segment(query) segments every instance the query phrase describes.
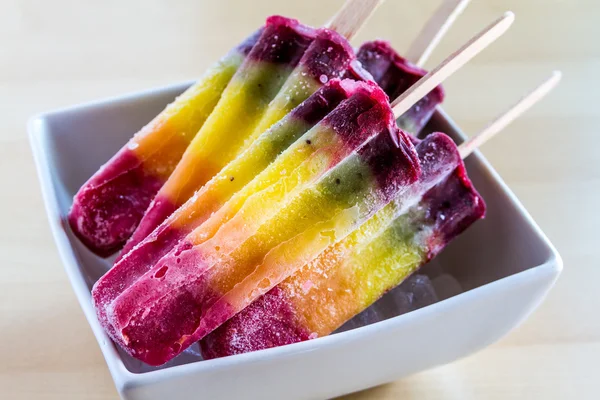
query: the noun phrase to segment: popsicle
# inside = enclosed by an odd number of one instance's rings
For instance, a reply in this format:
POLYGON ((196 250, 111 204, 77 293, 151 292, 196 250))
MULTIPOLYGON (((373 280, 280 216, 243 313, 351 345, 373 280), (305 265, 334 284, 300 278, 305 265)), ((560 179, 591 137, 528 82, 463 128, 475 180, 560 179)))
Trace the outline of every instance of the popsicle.
MULTIPOLYGON (((203 156, 189 153, 184 160, 185 168, 182 163, 180 181, 184 178, 186 187, 191 188, 181 190, 182 186, 178 183, 168 184, 146 212, 135 232, 122 251, 125 254, 152 232, 160 224, 196 190, 208 185, 204 193, 208 194, 212 190, 220 190, 220 197, 225 200, 251 180, 257 174, 284 149, 298 137, 297 133, 307 130, 313 121, 295 116, 293 121, 286 120, 283 126, 296 125, 291 127, 292 131, 282 137, 281 132, 275 139, 273 133, 268 139, 260 135, 285 116, 331 79, 341 76, 355 58, 354 52, 345 38, 333 31, 321 28, 317 31, 315 39, 306 50, 297 66, 285 82, 279 92, 270 103, 256 127, 244 140, 242 147, 248 149, 228 164, 220 164, 215 168, 225 167, 208 182, 197 172, 190 177, 184 170, 196 162, 203 166, 203 156), (177 200, 167 201, 164 197, 173 198, 169 186, 177 193, 177 200), (258 138, 264 139, 256 144, 258 138)), ((223 140, 215 129, 221 129, 226 132, 228 127, 223 128, 219 126, 206 134, 218 138, 223 144, 230 146, 229 140, 223 140)), ((215 199, 213 208, 203 206, 201 212, 208 215, 223 203, 215 199)), ((227 161, 232 157, 224 156, 223 161, 227 161)), ((206 169, 209 175, 216 171, 206 169)), ((282 124, 274 129, 281 131, 282 124)), ((226 114, 235 110, 225 109, 226 114)), ((219 118, 226 119, 223 113, 219 118)), ((238 118, 227 118, 232 121, 238 118)), ((172 179, 178 179, 176 174, 172 179)))
MULTIPOLYGON (((318 160, 305 161, 317 151, 322 157, 337 150, 329 143, 318 138, 324 134, 319 128, 300 137, 321 118, 332 110, 343 99, 348 98, 355 85, 334 81, 327 84, 261 136, 243 153, 231 162, 192 197, 149 235, 118 261, 96 287, 95 296, 107 298, 101 293, 113 287, 125 287, 151 267, 188 233, 202 224, 202 233, 196 236, 200 241, 212 237, 222 224, 234 216, 249 197, 280 180, 286 171, 291 171, 301 165, 304 172, 296 171, 296 175, 280 182, 279 186, 285 185, 287 189, 312 181, 326 171, 330 164, 322 162, 320 168, 314 165, 318 160), (294 142, 290 149, 280 155, 278 154, 294 142)), ((373 69, 386 79, 378 83, 387 94, 399 92, 399 88, 407 82, 415 82, 426 73, 413 67, 407 68, 398 67, 402 60, 386 42, 363 45, 363 49, 370 49, 371 56, 377 52, 380 63, 373 69), (390 62, 383 63, 384 58, 390 62)), ((414 106, 420 109, 408 112, 417 119, 414 124, 420 126, 431 114, 437 105, 436 101, 420 102, 414 106)), ((348 69, 356 79, 371 78, 355 65, 351 65, 348 69)), ((443 90, 439 85, 425 98, 443 100, 443 90)), ((347 145, 341 148, 345 155, 361 143, 357 140, 351 148, 347 145)), ((266 217, 266 213, 260 213, 261 221, 266 217)), ((337 151, 338 158, 344 155, 337 151)))
MULTIPOLYGON (((112 269, 95 285, 94 294, 97 303, 105 303, 111 301, 117 294, 142 275, 184 237, 194 229, 200 225, 216 211, 220 212, 211 219, 218 222, 210 224, 216 230, 226 210, 231 214, 238 210, 244 200, 254 192, 279 180, 285 168, 292 168, 317 150, 328 147, 331 154, 335 154, 336 148, 331 146, 331 140, 337 139, 327 121, 321 121, 315 129, 310 129, 320 120, 356 91, 367 93, 371 90, 378 90, 374 84, 359 84, 349 81, 332 80, 316 93, 258 139, 244 155, 231 163, 148 237, 114 265, 112 269), (280 149, 285 147, 300 136, 305 139, 299 140, 266 171, 261 174, 258 166, 267 164, 276 157, 280 149), (224 210, 219 209, 228 200, 232 193, 244 186, 245 182, 252 178, 254 170, 258 176, 232 200, 224 210), (307 146, 306 141, 312 139, 311 145, 307 146)), ((352 148, 344 145, 339 151, 351 152, 352 148)))
MULTIPOLYGON (((255 214, 253 219, 245 218, 244 223, 256 228, 269 216, 277 212, 277 207, 267 207, 267 196, 253 196, 273 186, 271 205, 289 198, 307 183, 317 178, 335 165, 336 161, 345 157, 367 140, 388 126, 393 126, 393 117, 387 104, 387 97, 375 83, 333 80, 290 115, 293 120, 309 117, 314 121, 323 113, 327 116, 307 132, 261 173, 194 231, 193 244, 199 245, 213 236, 225 221, 236 215, 249 198, 259 199, 262 212, 255 214), (331 103, 324 103, 322 99, 329 99, 331 103), (286 175, 286 170, 295 172, 286 175)), ((102 277, 94 286, 93 295, 100 320, 106 323, 106 307, 120 294, 151 268, 164 255, 178 242, 181 236, 191 232, 208 201, 197 202, 192 199, 190 205, 179 210, 168 219, 169 224, 160 228, 135 248, 102 277)), ((225 183, 234 183, 229 178, 228 174, 223 177, 225 183)), ((201 190, 197 196, 203 200, 206 192, 201 190)), ((282 122, 269 132, 277 134, 277 126, 286 124, 282 122)))
POLYGON ((328 248, 314 260, 225 323, 200 342, 204 358, 214 358, 283 345, 327 335, 377 300, 381 295, 396 286, 420 266, 430 260, 450 241, 470 225, 484 215, 485 205, 467 177, 456 146, 447 136, 439 133, 430 135, 416 147, 421 162, 422 174, 420 180, 411 186, 407 195, 398 197, 342 241, 328 248))
POLYGON ((81 187, 74 198, 72 207, 69 213, 69 223, 74 233, 91 251, 101 256, 107 256, 119 249, 135 228, 152 199, 171 173, 195 134, 205 121, 217 103, 223 91, 262 33, 261 28, 232 50, 212 67, 196 82, 147 125, 143 128, 81 187))
POLYGON ((476 147, 492 137, 551 91, 560 82, 561 72, 554 72, 552 76, 476 135, 457 149, 445 135, 439 133, 431 135, 417 145, 422 171, 421 179, 409 189, 410 195, 392 202, 345 239, 325 251, 317 258, 200 341, 204 358, 222 357, 310 339, 331 333, 351 317, 368 307, 380 296, 403 280, 417 268, 435 256, 455 237, 484 215, 485 205, 469 181, 461 159, 467 157, 476 147))

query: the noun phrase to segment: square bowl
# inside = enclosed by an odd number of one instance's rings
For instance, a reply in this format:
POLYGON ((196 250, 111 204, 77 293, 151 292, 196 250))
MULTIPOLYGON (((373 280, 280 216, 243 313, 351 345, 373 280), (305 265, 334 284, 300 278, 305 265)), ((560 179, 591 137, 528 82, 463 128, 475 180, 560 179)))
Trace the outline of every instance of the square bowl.
MULTIPOLYGON (((476 152, 466 162, 470 177, 488 205, 487 218, 475 224, 446 248, 433 262, 423 268, 423 272, 433 277, 441 275, 452 276, 454 291, 442 290, 438 302, 409 313, 388 308, 386 319, 356 322, 332 335, 296 344, 213 360, 205 360, 192 348, 164 366, 152 368, 130 357, 115 346, 102 329, 93 310, 90 291, 94 283, 111 265, 111 261, 96 257, 75 238, 66 221, 73 196, 81 185, 137 131, 192 83, 188 82, 42 114, 29 121, 30 139, 52 232, 67 273, 81 306, 99 344, 119 393, 125 399, 220 399, 243 398, 278 399, 329 398, 379 385, 434 366, 450 362, 484 348, 502 337, 524 320, 540 303, 563 269, 560 256, 523 207, 481 155, 476 152)), ((444 131, 459 143, 466 137, 441 109, 436 112, 426 131, 444 131)), ((372 307, 382 307, 379 301, 372 307)))

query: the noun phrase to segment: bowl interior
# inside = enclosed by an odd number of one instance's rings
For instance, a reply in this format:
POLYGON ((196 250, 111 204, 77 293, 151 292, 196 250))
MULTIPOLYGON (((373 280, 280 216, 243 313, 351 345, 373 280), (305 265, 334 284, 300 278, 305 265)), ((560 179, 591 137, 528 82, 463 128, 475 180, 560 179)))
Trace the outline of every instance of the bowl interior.
MULTIPOLYGON (((338 332, 355 328, 399 315, 418 307, 436 302, 494 281, 541 265, 552 257, 552 251, 524 211, 479 155, 473 154, 466 162, 470 177, 488 205, 487 217, 473 226, 453 242, 434 260, 419 271, 425 278, 418 282, 426 286, 433 286, 437 295, 417 304, 406 304, 407 283, 390 292, 368 310, 345 325, 338 332)), ((59 213, 50 217, 59 218, 77 261, 76 271, 84 278, 89 291, 97 279, 110 267, 112 259, 102 259, 93 255, 75 238, 65 222, 73 196, 81 185, 137 131, 157 114, 190 84, 182 84, 170 87, 45 114, 37 118, 38 126, 32 136, 45 155, 42 167, 49 172, 54 198, 59 213)), ((424 132, 441 131, 449 135, 459 143, 465 137, 450 119, 442 112, 437 112, 424 132)), ((158 369, 144 365, 119 350, 123 362, 129 371, 139 373, 158 369)), ((202 360, 196 348, 192 348, 162 368, 202 360)))

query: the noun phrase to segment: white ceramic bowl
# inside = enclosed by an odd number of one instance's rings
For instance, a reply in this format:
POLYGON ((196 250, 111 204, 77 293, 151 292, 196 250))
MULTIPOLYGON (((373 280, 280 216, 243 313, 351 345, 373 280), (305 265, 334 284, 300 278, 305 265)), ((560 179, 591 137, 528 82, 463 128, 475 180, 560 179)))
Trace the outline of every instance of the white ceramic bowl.
MULTIPOLYGON (((540 303, 557 278, 563 264, 555 249, 507 187, 480 154, 474 153, 467 162, 470 177, 488 204, 487 219, 478 222, 448 247, 424 272, 434 277, 442 271, 457 280, 460 293, 443 295, 439 302, 421 309, 378 322, 307 342, 204 362, 192 349, 161 368, 151 368, 125 354, 115 347, 98 323, 91 302, 90 290, 93 284, 110 266, 110 261, 95 257, 74 237, 65 220, 74 194, 85 181, 140 128, 191 84, 185 83, 46 113, 33 118, 29 124, 30 137, 51 228, 70 281, 101 348, 118 391, 124 399, 231 399, 235 398, 286 399, 328 398, 382 384, 437 365, 447 363, 486 347, 506 334, 525 319, 540 303)), ((438 111, 427 130, 441 130, 460 142, 465 137, 443 112, 438 111)))

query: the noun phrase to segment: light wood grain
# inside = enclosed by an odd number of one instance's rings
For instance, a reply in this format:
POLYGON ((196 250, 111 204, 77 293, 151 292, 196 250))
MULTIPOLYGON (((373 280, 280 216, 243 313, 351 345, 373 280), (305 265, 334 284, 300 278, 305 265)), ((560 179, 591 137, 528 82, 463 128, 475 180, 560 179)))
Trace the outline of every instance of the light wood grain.
MULTIPOLYGON (((0 399, 118 399, 104 361, 68 283, 50 235, 25 132, 25 119, 36 112, 196 77, 218 57, 262 22, 265 16, 275 13, 293 16, 313 25, 322 25, 343 4, 341 0, 268 1, 200 0, 79 1, 0 0, 0 145, 1 215, 6 227, 0 231, 0 399)), ((474 0, 426 64, 429 68, 508 8, 519 17, 508 33, 445 83, 448 95, 445 108, 467 132, 475 132, 548 72, 559 68, 565 75, 557 90, 481 149, 562 253, 565 264, 564 273, 543 305, 519 328, 498 343, 474 356, 347 398, 358 399, 597 399, 600 388, 597 361, 600 357, 600 304, 598 247, 600 243, 600 147, 597 143, 600 136, 600 47, 597 40, 600 34, 600 3, 593 0, 474 0)), ((437 0, 408 1, 388 0, 381 6, 353 43, 379 36, 390 39, 398 49, 407 49, 422 25, 440 4, 437 0)))

